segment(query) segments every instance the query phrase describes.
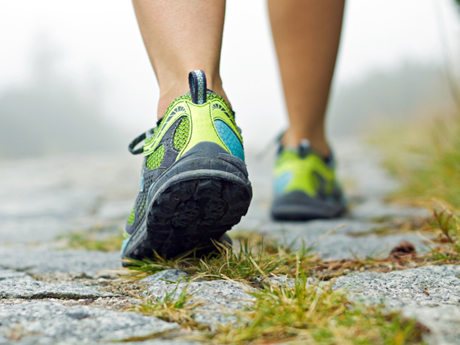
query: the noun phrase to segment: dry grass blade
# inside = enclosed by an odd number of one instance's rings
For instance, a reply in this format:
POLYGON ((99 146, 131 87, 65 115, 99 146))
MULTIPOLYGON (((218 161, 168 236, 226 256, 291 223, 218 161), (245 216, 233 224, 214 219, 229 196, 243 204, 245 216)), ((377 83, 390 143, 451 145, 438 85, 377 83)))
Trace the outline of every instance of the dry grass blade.
POLYGON ((145 315, 154 316, 168 322, 174 322, 179 324, 182 328, 192 330, 208 330, 208 327, 197 322, 192 318, 194 310, 203 303, 189 303, 189 296, 187 293, 188 286, 184 287, 178 294, 179 283, 175 288, 172 292, 166 292, 164 298, 157 299, 151 296, 145 299, 143 303, 132 307, 129 311, 139 312, 145 315))
POLYGON ((220 244, 216 244, 218 250, 220 255, 210 255, 206 257, 198 257, 190 256, 191 252, 182 256, 171 260, 167 260, 159 256, 155 252, 155 258, 151 259, 145 259, 141 261, 130 259, 127 261, 130 265, 123 279, 139 279, 162 270, 175 268, 183 270, 192 276, 204 278, 208 280, 224 279, 226 278, 247 283, 257 276, 266 274, 268 277, 270 274, 281 275, 290 275, 295 271, 298 260, 307 264, 310 260, 316 261, 317 257, 309 252, 311 250, 303 248, 296 252, 287 247, 273 243, 268 244, 268 251, 263 241, 257 246, 251 246, 248 241, 242 240, 238 249, 220 244))
POLYGON ((296 251, 287 246, 261 238, 255 242, 253 238, 241 239, 239 249, 218 245, 219 256, 195 257, 186 254, 175 259, 167 260, 158 256, 152 259, 145 259, 141 261, 129 260, 130 266, 121 277, 122 280, 137 280, 165 269, 179 269, 188 273, 192 279, 201 278, 205 280, 231 279, 258 287, 261 282, 255 277, 284 276, 293 278, 297 272, 302 272, 311 277, 315 277, 321 280, 326 280, 355 272, 370 271, 382 273, 430 265, 451 264, 460 263, 459 229, 456 217, 449 217, 447 222, 443 219, 441 223, 444 230, 440 229, 434 218, 423 223, 425 228, 432 227, 431 233, 439 233, 438 239, 427 240, 432 244, 427 253, 416 253, 415 250, 406 255, 398 249, 398 254, 384 255, 378 253, 374 256, 368 256, 364 258, 355 257, 352 259, 324 260, 304 247, 296 251), (445 236, 446 231, 450 237, 445 236))
POLYGON ((305 276, 301 275, 292 287, 276 284, 270 284, 263 289, 253 294, 257 301, 247 311, 239 313, 240 322, 235 325, 221 326, 217 332, 208 334, 208 342, 215 344, 265 344, 282 342, 286 343, 333 344, 420 344, 422 331, 414 321, 406 320, 396 313, 391 314, 383 313, 379 307, 368 307, 350 303, 341 291, 332 291, 329 287, 307 286, 305 276))

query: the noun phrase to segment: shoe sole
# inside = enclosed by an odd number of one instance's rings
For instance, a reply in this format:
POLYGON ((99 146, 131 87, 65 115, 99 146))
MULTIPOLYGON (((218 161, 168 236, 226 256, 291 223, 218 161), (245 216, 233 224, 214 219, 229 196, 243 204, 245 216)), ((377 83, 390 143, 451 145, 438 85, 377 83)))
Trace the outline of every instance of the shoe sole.
POLYGON ((278 198, 273 203, 271 210, 271 215, 274 220, 285 221, 305 221, 319 219, 330 219, 342 217, 346 212, 346 207, 345 203, 336 203, 332 205, 324 201, 311 198, 304 194, 304 193, 296 191, 278 198))
POLYGON ((280 207, 274 210, 272 208, 271 215, 274 220, 281 221, 306 221, 320 219, 330 219, 339 218, 346 213, 346 208, 342 207, 338 209, 323 212, 313 209, 307 207, 291 206, 287 206, 285 207, 280 207))
POLYGON ((252 196, 252 188, 247 176, 247 172, 244 162, 229 154, 217 145, 210 143, 200 143, 194 151, 190 152, 169 169, 151 188, 149 195, 153 195, 148 205, 148 211, 142 227, 132 235, 123 255, 137 260, 146 257, 153 257, 153 251, 166 258, 172 258, 198 248, 200 253, 206 253, 216 250, 213 241, 217 240, 241 220, 248 210, 252 196), (214 154, 210 157, 202 157, 207 153, 214 154))

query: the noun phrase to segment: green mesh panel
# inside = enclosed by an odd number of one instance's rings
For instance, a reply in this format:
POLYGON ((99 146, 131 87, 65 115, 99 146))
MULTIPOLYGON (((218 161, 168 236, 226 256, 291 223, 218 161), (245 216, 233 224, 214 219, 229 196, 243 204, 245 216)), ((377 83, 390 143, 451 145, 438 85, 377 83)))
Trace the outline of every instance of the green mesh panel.
POLYGON ((177 128, 175 132, 174 139, 174 146, 177 150, 181 150, 185 145, 187 141, 189 136, 190 122, 188 117, 184 117, 181 121, 180 125, 177 128))
POLYGON ((148 169, 152 170, 159 167, 163 159, 164 155, 164 147, 163 145, 159 147, 148 157, 147 161, 147 165, 146 163, 148 169))
POLYGON ((143 214, 145 210, 145 205, 147 197, 147 194, 143 192, 137 200, 136 207, 137 214, 139 218, 142 217, 143 214))
POLYGON ((129 216, 128 220, 128 224, 132 225, 134 223, 135 213, 135 209, 133 208, 130 215, 129 216))

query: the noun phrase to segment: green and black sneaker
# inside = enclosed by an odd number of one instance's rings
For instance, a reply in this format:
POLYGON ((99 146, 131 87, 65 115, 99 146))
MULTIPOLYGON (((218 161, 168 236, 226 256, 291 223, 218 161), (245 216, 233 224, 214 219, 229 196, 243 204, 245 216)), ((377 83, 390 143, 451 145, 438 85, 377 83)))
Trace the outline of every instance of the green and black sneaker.
POLYGON ((235 122, 234 114, 222 97, 207 89, 204 71, 198 70, 189 73, 190 92, 173 101, 156 127, 137 137, 129 146, 130 152, 134 154, 143 153, 145 157, 142 169, 142 178, 137 199, 125 227, 125 239, 121 251, 122 258, 140 259, 146 257, 153 257, 153 251, 166 258, 174 257, 197 248, 204 254, 216 250, 212 240, 231 240, 223 234, 240 221, 241 217, 246 214, 252 197, 252 189, 244 159, 243 143, 240 131, 235 122), (137 145, 144 141, 144 145, 136 149, 137 145))
POLYGON ((321 157, 311 150, 308 140, 303 140, 298 148, 284 148, 281 144, 275 166, 274 199, 271 210, 272 217, 276 220, 289 220, 300 221, 316 219, 335 218, 344 214, 346 210, 346 203, 341 189, 337 181, 335 173, 335 163, 332 155, 326 160, 321 157))

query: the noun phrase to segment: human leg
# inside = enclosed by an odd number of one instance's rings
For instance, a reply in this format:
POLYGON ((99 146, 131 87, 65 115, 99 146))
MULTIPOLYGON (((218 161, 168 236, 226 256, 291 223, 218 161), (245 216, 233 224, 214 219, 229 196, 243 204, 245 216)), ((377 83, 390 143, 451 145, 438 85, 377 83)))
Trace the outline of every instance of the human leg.
POLYGON ((324 122, 330 87, 336 60, 340 37, 344 5, 344 0, 287 0, 283 1, 275 0, 268 0, 268 5, 274 41, 277 53, 290 125, 283 138, 283 144, 287 146, 298 146, 302 139, 308 139, 313 149, 321 155, 325 157, 329 155, 329 149, 326 138, 324 122))
POLYGON ((225 12, 225 0, 183 0, 179 1, 159 0, 133 0, 134 6, 140 29, 148 54, 160 87, 160 97, 158 107, 158 117, 161 118, 169 105, 174 99, 188 91, 187 73, 194 70, 203 70, 207 77, 208 88, 220 95, 228 102, 219 73, 222 36, 225 12))
POLYGON ((325 115, 337 53, 340 36, 344 5, 344 0, 288 0, 284 1, 268 0, 269 11, 275 45, 277 52, 290 124, 281 141, 275 168, 275 196, 271 211, 273 218, 281 220, 303 220, 339 217, 345 210, 345 203, 335 175, 335 164, 325 134, 325 115))

